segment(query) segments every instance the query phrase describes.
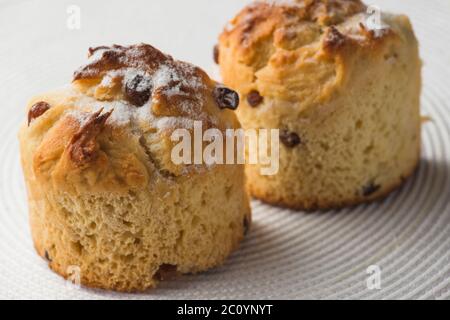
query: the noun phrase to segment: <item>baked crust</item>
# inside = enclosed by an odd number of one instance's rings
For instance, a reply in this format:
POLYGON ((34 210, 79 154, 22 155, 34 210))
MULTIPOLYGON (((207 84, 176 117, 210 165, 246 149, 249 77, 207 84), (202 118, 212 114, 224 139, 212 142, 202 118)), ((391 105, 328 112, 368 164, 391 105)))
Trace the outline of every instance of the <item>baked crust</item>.
POLYGON ((389 196, 394 191, 402 188, 418 169, 420 164, 420 155, 419 153, 416 163, 412 168, 411 172, 400 178, 390 186, 386 186, 379 192, 374 193, 372 196, 368 197, 355 196, 353 199, 349 199, 339 202, 333 199, 327 200, 326 198, 316 202, 308 201, 301 202, 301 200, 295 200, 283 198, 277 198, 272 194, 268 193, 264 190, 252 187, 251 192, 253 197, 268 204, 292 210, 299 210, 309 212, 321 211, 336 210, 357 206, 366 203, 370 203, 382 200, 389 196))
POLYGON ((235 17, 220 35, 218 50, 219 63, 224 83, 239 92, 243 102, 237 113, 244 128, 258 128, 279 129, 282 134, 280 148, 280 170, 276 176, 261 176, 259 165, 247 165, 248 187, 252 195, 269 203, 307 210, 335 208, 370 201, 388 193, 405 177, 409 176, 419 159, 421 128, 420 119, 421 65, 417 41, 407 16, 381 13, 382 29, 369 29, 367 7, 359 0, 299 0, 269 3, 257 2, 246 7, 235 17))
POLYGON ((149 45, 142 44, 127 47, 115 46, 90 49, 90 62, 75 72, 73 85, 38 96, 29 101, 28 110, 40 102, 46 102, 33 113, 29 123, 24 122, 19 134, 22 162, 28 193, 31 230, 35 246, 39 254, 48 260, 50 268, 66 278, 70 276, 72 266, 79 268, 81 285, 123 291, 141 291, 155 286, 170 273, 179 274, 200 272, 222 264, 232 251, 236 249, 251 219, 250 207, 245 185, 244 165, 175 164, 170 157, 175 142, 170 136, 176 129, 186 129, 192 133, 194 121, 201 121, 204 130, 211 128, 223 130, 241 127, 235 115, 221 100, 213 94, 218 85, 201 70, 187 63, 178 61, 149 45))

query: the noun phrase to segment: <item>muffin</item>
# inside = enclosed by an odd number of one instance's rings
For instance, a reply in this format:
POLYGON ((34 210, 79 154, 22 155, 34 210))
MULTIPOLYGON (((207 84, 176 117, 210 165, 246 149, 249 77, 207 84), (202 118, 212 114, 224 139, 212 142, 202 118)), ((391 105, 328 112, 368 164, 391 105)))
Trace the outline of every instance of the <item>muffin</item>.
POLYGON ((222 264, 243 238, 251 219, 249 201, 245 188, 244 165, 195 164, 173 162, 172 151, 177 142, 171 135, 180 128, 191 134, 194 120, 202 124, 203 129, 215 128, 221 131, 241 127, 232 109, 237 108, 237 100, 230 99, 235 93, 218 85, 197 67, 174 59, 149 45, 139 45, 90 48, 88 64, 76 71, 71 85, 33 98, 28 105, 28 120, 21 128, 19 136, 22 162, 28 194, 31 231, 37 252, 47 259, 51 269, 66 278, 71 276, 71 270, 79 270, 81 285, 121 291, 140 291, 153 287, 160 281, 176 275, 203 271, 222 264))
POLYGON ((421 132, 420 127, 421 62, 419 58, 418 44, 409 19, 403 15, 381 14, 380 26, 372 26, 375 16, 365 13, 371 11, 359 0, 338 0, 320 1, 296 0, 271 3, 257 2, 246 7, 230 22, 221 35, 215 53, 225 85, 238 91, 243 102, 237 113, 242 126, 247 129, 271 128, 279 129, 280 147, 280 165, 277 175, 264 176, 260 174, 260 165, 247 165, 248 186, 252 195, 268 203, 304 210, 337 208, 373 200, 385 196, 400 185, 414 172, 420 157, 421 132))

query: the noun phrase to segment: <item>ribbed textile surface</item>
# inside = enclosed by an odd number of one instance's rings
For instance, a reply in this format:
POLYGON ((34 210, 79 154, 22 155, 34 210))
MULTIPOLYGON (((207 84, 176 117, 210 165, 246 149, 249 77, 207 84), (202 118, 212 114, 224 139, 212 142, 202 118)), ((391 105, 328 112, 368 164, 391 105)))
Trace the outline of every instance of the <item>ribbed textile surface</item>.
POLYGON ((109 299, 232 299, 286 298, 291 299, 450 299, 450 38, 450 1, 444 0, 372 1, 382 9, 410 15, 419 39, 424 66, 423 114, 433 118, 423 128, 423 154, 419 169, 403 188, 382 201, 345 210, 316 213, 294 212, 253 202, 254 222, 253 228, 241 247, 224 266, 206 273, 163 283, 160 288, 144 294, 120 294, 72 287, 49 270, 45 262, 34 252, 28 225, 26 195, 19 159, 17 135, 19 123, 25 118, 24 107, 27 99, 35 94, 69 82, 73 71, 82 63, 89 46, 114 43, 127 44, 139 42, 151 43, 176 57, 200 65, 212 74, 216 72, 212 63, 211 50, 222 27, 247 1, 174 0, 154 1, 7 1, 0 1, 0 251, 0 298, 109 299), (366 284, 367 268, 376 264, 381 270, 381 289, 369 290, 366 284), (67 10, 74 2, 81 10, 81 29, 72 30, 66 26, 69 14, 67 10))

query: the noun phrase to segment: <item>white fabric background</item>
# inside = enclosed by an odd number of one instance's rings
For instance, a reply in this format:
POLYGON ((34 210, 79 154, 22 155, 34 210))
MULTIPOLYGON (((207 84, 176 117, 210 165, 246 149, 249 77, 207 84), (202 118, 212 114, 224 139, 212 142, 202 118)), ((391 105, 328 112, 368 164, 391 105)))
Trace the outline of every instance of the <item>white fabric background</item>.
POLYGON ((113 298, 136 299, 215 298, 353 298, 405 298, 450 299, 450 89, 450 42, 450 0, 371 1, 385 10, 406 13, 411 17, 420 41, 424 67, 423 113, 434 119, 423 128, 423 157, 419 171, 404 187, 384 201, 351 209, 313 214, 284 210, 254 202, 254 226, 241 248, 228 261, 225 266, 197 276, 187 276, 175 281, 163 283, 159 289, 143 294, 126 295, 71 287, 47 268, 46 263, 35 254, 28 229, 26 197, 19 162, 17 135, 18 125, 24 118, 24 104, 32 95, 69 82, 73 71, 83 63, 88 47, 102 44, 148 42, 178 58, 198 64, 212 74, 217 74, 211 59, 211 50, 222 27, 247 1, 232 0, 74 1, 26 1, 0 0, 0 287, 0 298, 85 298, 104 299, 113 298), (367 266, 377 264, 382 270, 382 290, 371 291, 366 288, 367 266), (81 9, 81 30, 70 30, 66 27, 67 7, 76 3, 81 9))

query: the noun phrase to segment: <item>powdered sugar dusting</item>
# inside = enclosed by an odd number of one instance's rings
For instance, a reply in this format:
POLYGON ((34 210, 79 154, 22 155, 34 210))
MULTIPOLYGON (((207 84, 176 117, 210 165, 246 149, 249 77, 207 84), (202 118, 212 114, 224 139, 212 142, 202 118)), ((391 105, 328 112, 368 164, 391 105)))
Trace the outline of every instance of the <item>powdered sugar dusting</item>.
POLYGON ((144 110, 130 108, 130 106, 126 104, 121 101, 113 102, 103 102, 96 100, 92 98, 81 98, 77 103, 77 107, 80 108, 78 112, 71 111, 71 115, 75 117, 79 120, 80 124, 83 125, 86 116, 93 112, 96 112, 103 109, 104 113, 113 110, 113 111, 107 122, 112 123, 119 126, 129 125, 133 119, 137 117, 142 118, 146 116, 144 114, 136 115, 136 112, 144 113, 145 108, 144 110))
MULTIPOLYGON (((184 62, 181 68, 175 68, 167 64, 163 64, 152 74, 136 68, 130 68, 108 71, 102 80, 101 85, 108 86, 112 85, 114 78, 119 77, 123 78, 123 84, 133 80, 138 76, 142 78, 135 90, 140 91, 151 90, 155 91, 159 90, 168 98, 177 96, 186 98, 177 99, 177 108, 181 109, 186 114, 191 114, 193 117, 198 116, 201 111, 203 102, 205 103, 201 90, 206 87, 201 78, 197 76, 193 66, 184 62)), ((130 108, 132 112, 141 120, 145 121, 150 117, 152 101, 151 100, 139 109, 122 101, 121 105, 116 113, 120 112, 124 109, 130 108), (141 111, 146 109, 148 112, 141 111), (125 104, 125 108, 121 107, 125 104)))
POLYGON ((122 70, 123 78, 123 82, 124 84, 129 83, 135 79, 139 76, 141 77, 141 81, 139 81, 137 85, 134 89, 135 90, 139 92, 142 92, 148 90, 152 88, 152 80, 151 78, 145 71, 134 68, 128 68, 123 71, 122 70))
POLYGON ((173 69, 166 65, 162 65, 156 72, 153 77, 153 82, 156 88, 157 87, 161 87, 166 85, 174 81, 178 82, 180 79, 179 75, 175 73, 173 69))
POLYGON ((76 105, 77 109, 68 111, 67 114, 77 119, 82 127, 86 123, 92 113, 102 110, 104 113, 114 110, 106 122, 111 123, 117 126, 125 126, 138 127, 141 122, 148 123, 150 127, 160 130, 180 128, 188 129, 192 129, 194 121, 193 119, 186 117, 155 117, 152 113, 149 105, 140 108, 136 108, 123 101, 106 102, 102 102, 89 97, 80 97, 76 105))
POLYGON ((157 130, 158 129, 177 128, 192 129, 194 125, 194 120, 183 117, 160 117, 162 118, 157 118, 155 122, 157 130))
POLYGON ((93 79, 99 79, 99 83, 90 90, 79 95, 77 106, 82 112, 73 114, 81 122, 85 121, 83 113, 98 111, 102 108, 106 112, 114 110, 106 122, 120 126, 130 126, 137 129, 145 127, 150 127, 160 130, 168 128, 190 128, 194 120, 206 121, 213 124, 218 123, 218 119, 205 108, 206 100, 205 92, 208 88, 203 72, 191 64, 176 60, 149 45, 142 44, 126 47, 118 46, 93 48, 87 65, 80 68, 75 75, 74 80, 93 79), (138 105, 129 96, 134 93, 149 93, 149 99, 138 105), (100 100, 96 99, 96 91, 100 87, 102 92, 108 92, 100 100))

